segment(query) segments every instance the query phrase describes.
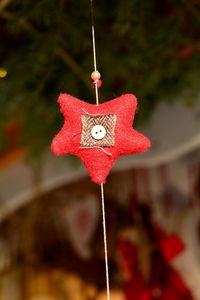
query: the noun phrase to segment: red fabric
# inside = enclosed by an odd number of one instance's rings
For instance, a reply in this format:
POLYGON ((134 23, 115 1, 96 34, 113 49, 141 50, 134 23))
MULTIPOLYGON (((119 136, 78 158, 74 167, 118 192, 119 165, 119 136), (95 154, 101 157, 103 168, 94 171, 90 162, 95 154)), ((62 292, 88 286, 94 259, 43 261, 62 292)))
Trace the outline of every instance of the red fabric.
POLYGON ((157 225, 155 229, 156 230, 156 234, 159 241, 159 246, 162 253, 166 261, 169 262, 171 261, 177 256, 184 251, 185 251, 185 245, 178 235, 176 234, 172 234, 168 236, 167 237, 165 233, 163 230, 160 226, 161 225, 157 225))
POLYGON ((128 277, 132 276, 132 271, 134 268, 134 266, 137 262, 138 252, 137 247, 130 242, 126 240, 122 239, 120 239, 118 243, 119 250, 120 256, 120 263, 122 271, 122 275, 123 274, 125 278, 130 278, 128 277))
POLYGON ((147 290, 144 290, 139 300, 151 300, 152 298, 152 296, 151 291, 147 290))
POLYGON ((145 286, 145 282, 144 277, 142 273, 139 268, 138 259, 138 249, 135 244, 129 241, 124 239, 120 239, 118 243, 120 256, 120 264, 121 270, 123 277, 124 282, 123 289, 125 296, 126 300, 151 300, 151 291, 146 289, 145 286))
POLYGON ((193 298, 190 291, 184 283, 177 272, 175 272, 172 268, 170 274, 169 272, 168 281, 165 286, 161 289, 161 296, 157 299, 162 300, 193 300, 193 298))
POLYGON ((147 298, 145 299, 146 293, 144 295, 145 289, 145 285, 144 278, 142 274, 139 270, 140 269, 134 269, 134 271, 132 279, 125 283, 123 287, 123 289, 125 296, 126 300, 138 300, 142 299, 142 300, 151 300, 151 298, 147 298))
POLYGON ((138 250, 136 246, 132 243, 123 239, 119 241, 119 248, 121 256, 122 264, 121 263, 122 273, 128 269, 130 274, 128 278, 125 282, 123 288, 126 300, 193 300, 193 298, 190 291, 183 281, 178 273, 174 269, 170 267, 168 262, 181 252, 184 248, 183 244, 177 235, 172 235, 166 238, 164 232, 159 228, 158 234, 162 240, 163 246, 160 248, 162 252, 165 252, 166 260, 166 265, 161 266, 159 275, 157 274, 156 267, 160 263, 158 255, 155 261, 152 260, 152 271, 151 278, 148 284, 148 290, 144 278, 144 277, 139 267, 138 258, 138 250))
POLYGON ((172 268, 168 275, 167 280, 163 286, 157 285, 152 286, 148 291, 145 287, 144 277, 138 269, 134 269, 132 279, 124 284, 124 288, 123 288, 126 300, 156 300, 154 299, 161 300, 194 300, 192 296, 190 291, 184 283, 177 272, 175 272, 172 268))
POLYGON ((146 151, 150 146, 150 140, 143 135, 132 128, 137 102, 136 97, 131 94, 127 94, 115 99, 99 105, 93 105, 66 94, 61 94, 58 99, 64 118, 64 124, 61 130, 52 141, 51 149, 54 154, 61 155, 69 153, 78 156, 84 163, 88 170, 92 180, 97 184, 104 183, 107 176, 114 162, 121 156, 146 151), (113 147, 102 147, 103 150, 98 147, 88 148, 80 148, 80 142, 82 130, 82 125, 81 116, 86 114, 83 109, 90 114, 112 114, 116 115, 116 122, 114 134, 114 138, 115 142, 113 147), (108 151, 111 155, 105 154, 102 150, 108 151))
POLYGON ((160 244, 160 248, 166 261, 168 262, 172 261, 175 257, 185 250, 185 246, 181 240, 178 236, 179 235, 173 234, 161 240, 160 244))

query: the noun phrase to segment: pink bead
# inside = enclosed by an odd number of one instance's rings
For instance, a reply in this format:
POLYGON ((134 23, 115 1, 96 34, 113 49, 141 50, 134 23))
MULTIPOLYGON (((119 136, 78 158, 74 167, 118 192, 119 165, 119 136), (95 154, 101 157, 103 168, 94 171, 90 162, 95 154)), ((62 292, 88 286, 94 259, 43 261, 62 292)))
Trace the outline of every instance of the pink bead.
POLYGON ((97 80, 99 80, 101 78, 101 74, 97 71, 93 71, 95 72, 92 72, 91 77, 94 81, 97 80))

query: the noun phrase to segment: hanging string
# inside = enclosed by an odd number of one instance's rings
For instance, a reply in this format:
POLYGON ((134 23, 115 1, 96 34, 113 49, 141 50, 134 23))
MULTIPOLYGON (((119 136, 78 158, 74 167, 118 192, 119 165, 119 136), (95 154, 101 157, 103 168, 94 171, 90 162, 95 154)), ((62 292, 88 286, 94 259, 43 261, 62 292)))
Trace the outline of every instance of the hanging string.
POLYGON ((93 0, 90 0, 91 16, 91 21, 92 37, 93 51, 94 67, 94 71, 97 71, 96 53, 95 37, 94 21, 94 13, 93 4, 93 0))
MULTIPOLYGON (((103 184, 100 185, 101 189, 101 194, 102 208, 103 228, 104 246, 105 260, 106 280, 107 296, 107 300, 110 300, 110 294, 109 277, 108 258, 107 243, 106 228, 105 211, 104 188, 103 184)), ((92 39, 93 50, 94 68, 94 72, 98 74, 97 67, 96 53, 95 34, 94 17, 93 0, 90 0, 91 15, 91 19, 92 39)), ((96 81, 95 86, 95 91, 96 101, 96 105, 100 105, 99 104, 98 85, 96 81)))
MULTIPOLYGON (((98 72, 97 69, 96 51, 95 34, 94 17, 93 0, 90 0, 91 16, 91 22, 92 38, 93 51, 94 67, 94 72, 98 72)), ((96 105, 99 105, 99 99, 98 90, 98 86, 99 85, 95 84, 95 91, 96 101, 96 105)))
POLYGON ((104 197, 104 187, 102 183, 101 185, 101 192, 102 208, 103 225, 104 247, 105 257, 106 278, 106 282, 107 292, 107 299, 110 300, 110 295, 109 278, 109 274, 108 261, 107 244, 106 229, 105 212, 105 207, 104 202, 105 204, 104 197))

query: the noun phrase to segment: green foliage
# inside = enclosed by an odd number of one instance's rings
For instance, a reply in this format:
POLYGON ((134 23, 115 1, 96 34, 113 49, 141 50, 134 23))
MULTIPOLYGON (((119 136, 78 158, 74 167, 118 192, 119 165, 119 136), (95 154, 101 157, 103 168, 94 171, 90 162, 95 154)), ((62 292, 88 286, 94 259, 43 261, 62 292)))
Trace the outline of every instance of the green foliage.
MULTIPOLYGON (((0 132, 3 131, 4 124, 17 117, 21 123, 21 143, 28 148, 33 155, 37 156, 48 147, 53 136, 61 126, 62 121, 56 99, 60 92, 66 92, 85 100, 94 103, 94 97, 90 77, 93 67, 91 36, 90 8, 89 1, 81 0, 77 1, 67 0, 12 0, 2 7, 0 1, 0 21, 1 25, 0 36, 1 41, 0 58, 0 67, 7 68, 8 76, 0 81, 0 132)), ((144 1, 136 0, 100 0, 95 2, 97 57, 98 66, 103 78, 103 85, 101 89, 101 101, 107 100, 126 92, 136 93, 140 101, 140 108, 137 118, 137 123, 143 123, 148 119, 157 103, 162 99, 167 101, 175 99, 177 95, 181 95, 186 90, 190 91, 178 99, 190 103, 194 101, 198 90, 200 74, 200 44, 198 40, 200 24, 200 8, 197 2, 188 0, 165 0, 161 1, 153 0, 144 1)), ((3 143, 3 134, 0 133, 0 148, 3 143)))

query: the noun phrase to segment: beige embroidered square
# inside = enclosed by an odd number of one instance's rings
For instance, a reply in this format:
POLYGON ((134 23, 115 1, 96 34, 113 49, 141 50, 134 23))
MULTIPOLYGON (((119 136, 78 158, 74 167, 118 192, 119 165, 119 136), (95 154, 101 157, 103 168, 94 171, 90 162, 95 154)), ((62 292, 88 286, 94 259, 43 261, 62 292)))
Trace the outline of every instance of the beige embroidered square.
POLYGON ((82 118, 82 122, 83 128, 82 126, 81 145, 83 147, 110 147, 114 146, 114 132, 116 120, 116 115, 112 114, 100 115, 91 116, 86 114, 87 115, 82 115, 81 120, 82 118))

